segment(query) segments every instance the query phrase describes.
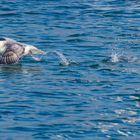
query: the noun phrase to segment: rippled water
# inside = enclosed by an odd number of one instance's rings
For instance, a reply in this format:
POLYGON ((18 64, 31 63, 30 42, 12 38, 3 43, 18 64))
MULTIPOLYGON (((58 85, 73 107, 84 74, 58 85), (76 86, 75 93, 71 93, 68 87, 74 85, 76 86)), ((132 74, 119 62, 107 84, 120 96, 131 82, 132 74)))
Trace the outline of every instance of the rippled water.
POLYGON ((66 66, 60 65, 60 61, 57 56, 53 53, 45 56, 42 60, 38 62, 29 57, 24 58, 20 64, 0 66, 0 140, 23 140, 28 139, 49 140, 98 140, 103 139, 116 140, 131 139, 135 140, 140 138, 140 52, 140 0, 76 0, 46 0, 34 1, 16 0, 12 1, 8 0, 0 0, 0 35, 12 38, 22 42, 32 44, 45 51, 57 51, 64 55, 67 59, 76 62, 66 66))

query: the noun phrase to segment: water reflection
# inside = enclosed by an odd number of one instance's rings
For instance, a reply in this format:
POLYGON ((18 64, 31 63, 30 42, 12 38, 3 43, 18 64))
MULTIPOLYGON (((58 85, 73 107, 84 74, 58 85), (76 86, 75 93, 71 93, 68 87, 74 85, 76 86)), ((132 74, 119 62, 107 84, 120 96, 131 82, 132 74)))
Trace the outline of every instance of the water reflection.
POLYGON ((30 65, 26 65, 19 63, 20 64, 6 65, 1 65, 0 68, 0 73, 8 73, 12 74, 17 73, 22 73, 26 74, 35 73, 41 73, 42 72, 42 68, 40 67, 37 66, 39 65, 33 65, 35 66, 30 65))

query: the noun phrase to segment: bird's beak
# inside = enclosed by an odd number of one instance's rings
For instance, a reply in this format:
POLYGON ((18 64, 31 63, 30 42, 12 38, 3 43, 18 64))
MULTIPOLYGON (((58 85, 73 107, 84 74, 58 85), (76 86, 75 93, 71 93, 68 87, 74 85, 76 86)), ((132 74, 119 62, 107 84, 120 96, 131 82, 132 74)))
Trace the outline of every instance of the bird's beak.
POLYGON ((47 53, 39 49, 35 48, 34 48, 30 50, 30 53, 34 55, 39 54, 45 54, 47 53))

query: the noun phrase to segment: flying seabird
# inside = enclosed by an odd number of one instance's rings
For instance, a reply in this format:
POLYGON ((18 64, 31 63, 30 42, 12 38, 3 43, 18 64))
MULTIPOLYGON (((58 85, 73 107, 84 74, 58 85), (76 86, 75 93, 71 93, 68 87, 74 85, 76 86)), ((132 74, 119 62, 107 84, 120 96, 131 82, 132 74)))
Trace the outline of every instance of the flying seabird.
POLYGON ((34 46, 18 42, 15 40, 8 38, 0 38, 0 64, 12 64, 18 62, 23 56, 28 55, 43 54, 45 54, 45 52, 39 49, 34 46))

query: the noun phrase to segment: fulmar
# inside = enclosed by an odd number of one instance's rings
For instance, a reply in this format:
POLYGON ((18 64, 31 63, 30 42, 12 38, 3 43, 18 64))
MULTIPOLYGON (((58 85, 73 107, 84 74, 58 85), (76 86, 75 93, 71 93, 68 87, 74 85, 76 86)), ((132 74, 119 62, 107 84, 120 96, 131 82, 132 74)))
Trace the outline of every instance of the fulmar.
POLYGON ((23 56, 28 55, 41 54, 45 54, 45 52, 39 49, 34 46, 18 42, 15 40, 8 38, 7 38, 3 37, 5 38, 0 38, 0 64, 12 64, 18 62, 23 56))

